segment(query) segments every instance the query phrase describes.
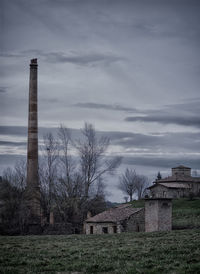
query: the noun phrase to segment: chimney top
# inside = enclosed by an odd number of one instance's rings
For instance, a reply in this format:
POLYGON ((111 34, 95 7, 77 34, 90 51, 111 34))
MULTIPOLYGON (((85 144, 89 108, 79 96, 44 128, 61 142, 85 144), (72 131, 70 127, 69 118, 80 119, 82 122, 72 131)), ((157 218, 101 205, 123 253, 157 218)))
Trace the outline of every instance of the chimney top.
POLYGON ((33 59, 31 59, 31 64, 36 65, 37 65, 37 58, 33 59))

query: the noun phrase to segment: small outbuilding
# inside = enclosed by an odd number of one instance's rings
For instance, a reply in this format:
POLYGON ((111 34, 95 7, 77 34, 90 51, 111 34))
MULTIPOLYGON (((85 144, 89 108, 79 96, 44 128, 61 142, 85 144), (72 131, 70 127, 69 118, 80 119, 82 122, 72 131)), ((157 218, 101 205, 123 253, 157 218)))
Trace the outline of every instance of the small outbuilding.
POLYGON ((84 224, 84 229, 86 234, 111 234, 125 232, 132 232, 145 231, 144 222, 144 208, 134 208, 129 204, 123 204, 119 206, 114 208, 111 208, 101 213, 87 219, 86 220, 84 224))

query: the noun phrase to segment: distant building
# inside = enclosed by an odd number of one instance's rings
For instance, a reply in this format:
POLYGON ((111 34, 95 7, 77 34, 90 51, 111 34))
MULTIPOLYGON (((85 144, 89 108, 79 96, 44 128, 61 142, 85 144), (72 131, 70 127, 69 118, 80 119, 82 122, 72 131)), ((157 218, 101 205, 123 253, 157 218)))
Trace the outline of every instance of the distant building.
POLYGON ((168 177, 161 179, 157 179, 152 186, 151 186, 147 189, 150 190, 150 196, 153 198, 176 198, 187 197, 190 195, 199 196, 200 194, 200 177, 192 177, 191 174, 191 168, 180 165, 180 166, 172 168, 172 175, 168 177))

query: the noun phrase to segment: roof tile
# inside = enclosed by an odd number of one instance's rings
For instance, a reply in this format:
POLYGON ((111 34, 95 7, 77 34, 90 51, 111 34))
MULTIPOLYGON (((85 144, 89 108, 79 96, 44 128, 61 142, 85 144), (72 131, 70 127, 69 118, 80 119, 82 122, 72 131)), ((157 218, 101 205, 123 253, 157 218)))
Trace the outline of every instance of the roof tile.
POLYGON ((122 205, 114 208, 111 208, 105 211, 87 219, 86 220, 85 222, 115 222, 127 219, 129 217, 133 214, 143 209, 141 208, 134 208, 129 204, 122 205))

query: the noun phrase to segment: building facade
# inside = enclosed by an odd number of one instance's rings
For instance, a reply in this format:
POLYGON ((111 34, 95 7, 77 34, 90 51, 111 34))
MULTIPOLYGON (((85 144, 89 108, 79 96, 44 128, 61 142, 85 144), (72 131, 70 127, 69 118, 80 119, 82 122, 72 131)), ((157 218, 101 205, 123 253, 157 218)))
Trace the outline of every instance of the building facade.
POLYGON ((145 202, 145 232, 162 231, 170 231, 172 228, 172 200, 167 198, 156 198, 154 199, 146 199, 145 202))
POLYGON ((131 204, 124 204, 117 207, 109 209, 101 213, 87 219, 84 224, 84 229, 86 234, 111 234, 125 232, 133 232, 144 231, 144 208, 134 208, 129 205, 131 204))
POLYGON ((179 167, 172 168, 172 175, 168 177, 161 179, 155 181, 153 185, 148 188, 150 192, 150 196, 153 198, 175 198, 188 197, 191 195, 196 196, 200 196, 200 177, 192 177, 191 174, 191 168, 183 166, 177 166, 179 167))
POLYGON ((134 208, 129 204, 124 204, 116 208, 112 208, 94 216, 89 218, 85 220, 84 229, 86 234, 110 234, 126 232, 139 232, 166 231, 170 231, 172 226, 172 203, 171 199, 165 198, 156 198, 152 199, 145 199, 145 208, 134 208))

